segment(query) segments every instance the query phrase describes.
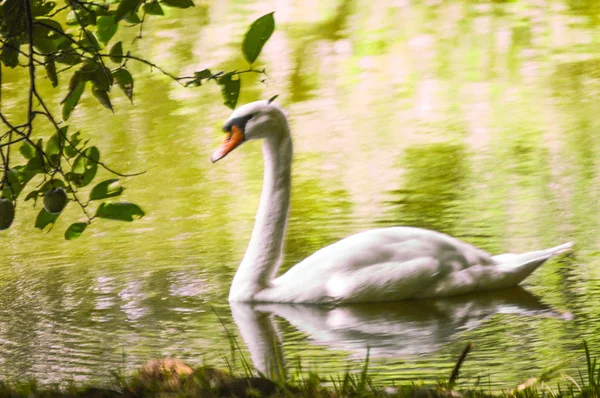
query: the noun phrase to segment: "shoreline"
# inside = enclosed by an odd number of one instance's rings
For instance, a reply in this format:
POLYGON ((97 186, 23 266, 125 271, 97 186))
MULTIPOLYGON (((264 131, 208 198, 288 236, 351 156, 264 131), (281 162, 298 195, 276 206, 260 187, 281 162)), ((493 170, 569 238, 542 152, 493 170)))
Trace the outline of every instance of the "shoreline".
MULTIPOLYGON (((518 385, 498 392, 484 386, 475 386, 471 389, 455 389, 462 365, 467 359, 472 344, 467 344, 449 375, 448 380, 439 380, 436 385, 426 385, 418 380, 409 383, 386 385, 376 385, 371 378, 368 356, 360 368, 350 369, 336 378, 321 377, 315 372, 304 373, 300 364, 294 373, 290 370, 285 377, 268 377, 253 369, 245 362, 243 375, 209 366, 192 367, 177 359, 162 359, 150 361, 130 375, 114 374, 114 379, 103 385, 81 384, 70 382, 48 386, 39 386, 35 380, 21 381, 0 381, 0 397, 74 397, 97 398, 125 397, 130 398, 159 396, 164 397, 419 397, 525 397, 529 398, 544 397, 600 397, 600 366, 592 356, 586 342, 583 342, 586 361, 578 366, 578 375, 568 375, 563 373, 560 366, 547 370, 537 377, 526 379, 518 385)), ((277 374, 286 374, 280 365, 277 374)))

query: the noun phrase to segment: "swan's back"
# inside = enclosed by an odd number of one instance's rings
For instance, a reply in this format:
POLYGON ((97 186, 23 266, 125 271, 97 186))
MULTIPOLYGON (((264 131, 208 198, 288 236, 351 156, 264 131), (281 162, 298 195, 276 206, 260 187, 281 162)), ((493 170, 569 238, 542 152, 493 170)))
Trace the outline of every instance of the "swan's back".
POLYGON ((339 241, 318 251, 295 266, 273 282, 273 287, 264 291, 268 295, 262 297, 266 301, 295 302, 351 302, 392 301, 419 296, 438 281, 446 278, 451 274, 477 265, 486 267, 494 263, 492 257, 483 251, 442 233, 418 228, 406 227, 393 227, 382 229, 375 229, 359 233, 339 241))
POLYGON ((375 229, 356 234, 323 248, 293 267, 285 274, 273 281, 272 286, 257 294, 256 301, 334 303, 395 301, 410 298, 438 297, 513 286, 517 284, 548 258, 561 251, 557 248, 516 255, 493 257, 486 252, 443 233, 413 227, 394 227, 382 229, 375 229))

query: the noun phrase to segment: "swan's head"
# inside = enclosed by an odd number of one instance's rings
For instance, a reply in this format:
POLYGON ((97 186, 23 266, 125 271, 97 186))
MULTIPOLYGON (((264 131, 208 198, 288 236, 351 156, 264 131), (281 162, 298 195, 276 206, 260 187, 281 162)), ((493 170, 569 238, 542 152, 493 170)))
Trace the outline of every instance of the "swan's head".
POLYGON ((266 138, 272 135, 277 134, 288 124, 281 108, 269 101, 258 101, 246 104, 234 110, 223 127, 223 131, 227 134, 222 144, 214 153, 211 158, 213 163, 224 157, 244 142, 249 140, 266 138))

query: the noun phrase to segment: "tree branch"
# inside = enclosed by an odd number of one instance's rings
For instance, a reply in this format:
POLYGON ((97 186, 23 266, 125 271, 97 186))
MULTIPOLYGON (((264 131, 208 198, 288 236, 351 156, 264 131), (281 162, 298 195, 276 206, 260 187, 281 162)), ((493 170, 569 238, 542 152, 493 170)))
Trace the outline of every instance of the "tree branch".
MULTIPOLYGON (((35 80, 35 72, 33 42, 33 20, 30 1, 24 1, 25 5, 26 20, 28 41, 29 52, 28 56, 29 60, 29 68, 28 66, 30 83, 29 88, 27 122, 28 125, 27 130, 27 138, 31 135, 32 131, 33 111, 33 97, 36 93, 35 80)), ((7 161, 9 161, 10 147, 7 150, 7 161)), ((9 141, 12 139, 9 135, 9 141)))
MULTIPOLYGON (((89 42, 93 42, 92 41, 90 37, 91 33, 86 30, 78 14, 75 9, 75 6, 73 5, 72 8, 78 23, 79 24, 81 29, 89 42)), ((94 57, 98 59, 103 68, 102 69, 103 74, 110 80, 110 76, 107 76, 107 68, 99 54, 98 50, 94 48, 93 51, 94 57)), ((83 10, 85 6, 83 6, 78 2, 74 3, 71 4, 76 4, 78 4, 83 10)))
MULTIPOLYGON (((44 151, 23 132, 21 131, 17 127, 12 125, 0 111, 0 119, 8 128, 9 126, 10 131, 15 133, 26 140, 30 144, 35 148, 40 158, 42 165, 43 170, 44 168, 44 173, 48 172, 47 171, 45 166, 44 157, 48 160, 48 163, 50 163, 44 151)), ((26 128, 27 124, 19 126, 20 128, 26 128)))
POLYGON ((82 50, 86 52, 91 52, 89 48, 84 47, 77 42, 72 36, 45 23, 43 22, 37 21, 33 21, 33 24, 45 27, 45 28, 65 37, 68 40, 82 50))
MULTIPOLYGON (((12 45, 8 42, 2 39, 2 37, 0 37, 0 43, 4 46, 6 46, 17 52, 22 55, 26 57, 29 57, 29 54, 12 45)), ((39 65, 44 65, 44 63, 34 58, 34 61, 39 65)), ((39 54, 38 52, 34 52, 35 54, 39 54)), ((24 65, 27 66, 29 65, 24 65)))
POLYGON ((25 136, 21 137, 12 141, 10 141, 6 143, 0 144, 0 148, 8 146, 10 146, 19 142, 21 142, 27 140, 27 138, 28 137, 25 136))
POLYGON ((56 10, 52 13, 48 15, 48 18, 50 18, 56 15, 61 12, 70 7, 70 5, 68 4, 56 10))

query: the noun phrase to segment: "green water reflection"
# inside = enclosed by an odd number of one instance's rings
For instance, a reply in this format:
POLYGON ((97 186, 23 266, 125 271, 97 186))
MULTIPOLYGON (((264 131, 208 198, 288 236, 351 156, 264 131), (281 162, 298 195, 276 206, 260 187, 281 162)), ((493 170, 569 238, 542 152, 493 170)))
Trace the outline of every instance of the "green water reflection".
MULTIPOLYGON (((269 308, 281 333, 286 359, 302 356, 306 365, 330 374, 346 370, 347 361, 365 357, 355 345, 369 342, 368 326, 387 324, 378 341, 408 333, 419 338, 381 347, 382 356, 372 359, 377 381, 400 381, 416 377, 432 381, 447 376, 466 340, 475 343, 460 382, 470 387, 478 378, 495 386, 510 386, 567 358, 580 357, 579 346, 584 337, 596 350, 600 347, 599 152, 600 37, 597 30, 599 11, 596 1, 354 1, 267 2, 201 1, 192 10, 172 11, 173 18, 149 20, 144 39, 132 45, 132 52, 147 57, 173 73, 184 74, 207 67, 244 68, 238 45, 249 20, 274 10, 278 27, 260 58, 270 77, 263 84, 257 76, 244 76, 241 103, 278 94, 290 117, 294 140, 293 194, 284 269, 321 247, 359 230, 386 225, 416 225, 445 231, 494 253, 545 247, 572 240, 577 243, 575 252, 546 264, 526 281, 527 298, 500 297, 501 309, 483 311, 483 298, 460 304, 461 315, 421 305, 404 305, 387 315, 379 309, 330 312, 269 308), (308 320, 332 322, 340 333, 325 335, 322 327, 310 329, 308 320)), ((138 64, 134 106, 116 92, 113 117, 86 94, 72 116, 72 125, 93 136, 107 163, 121 171, 148 171, 127 181, 124 198, 141 204, 148 216, 131 224, 99 222, 75 242, 64 242, 62 233, 79 215, 71 204, 50 233, 40 233, 32 228, 36 210, 20 202, 15 226, 4 233, 0 274, 0 378, 37 376, 41 381, 106 379, 115 368, 129 370, 152 358, 176 355, 194 364, 204 361, 223 366, 230 349, 226 331, 239 335, 226 300, 229 284, 248 242, 261 187, 262 169, 259 144, 249 143, 213 167, 208 158, 221 139, 219 127, 228 115, 215 84, 187 90, 138 64)), ((24 109, 21 95, 24 75, 4 69, 2 109, 12 116, 24 109)), ((42 78, 39 85, 57 104, 65 93, 53 91, 42 78)), ((137 31, 121 30, 119 38, 130 44, 137 31)))

